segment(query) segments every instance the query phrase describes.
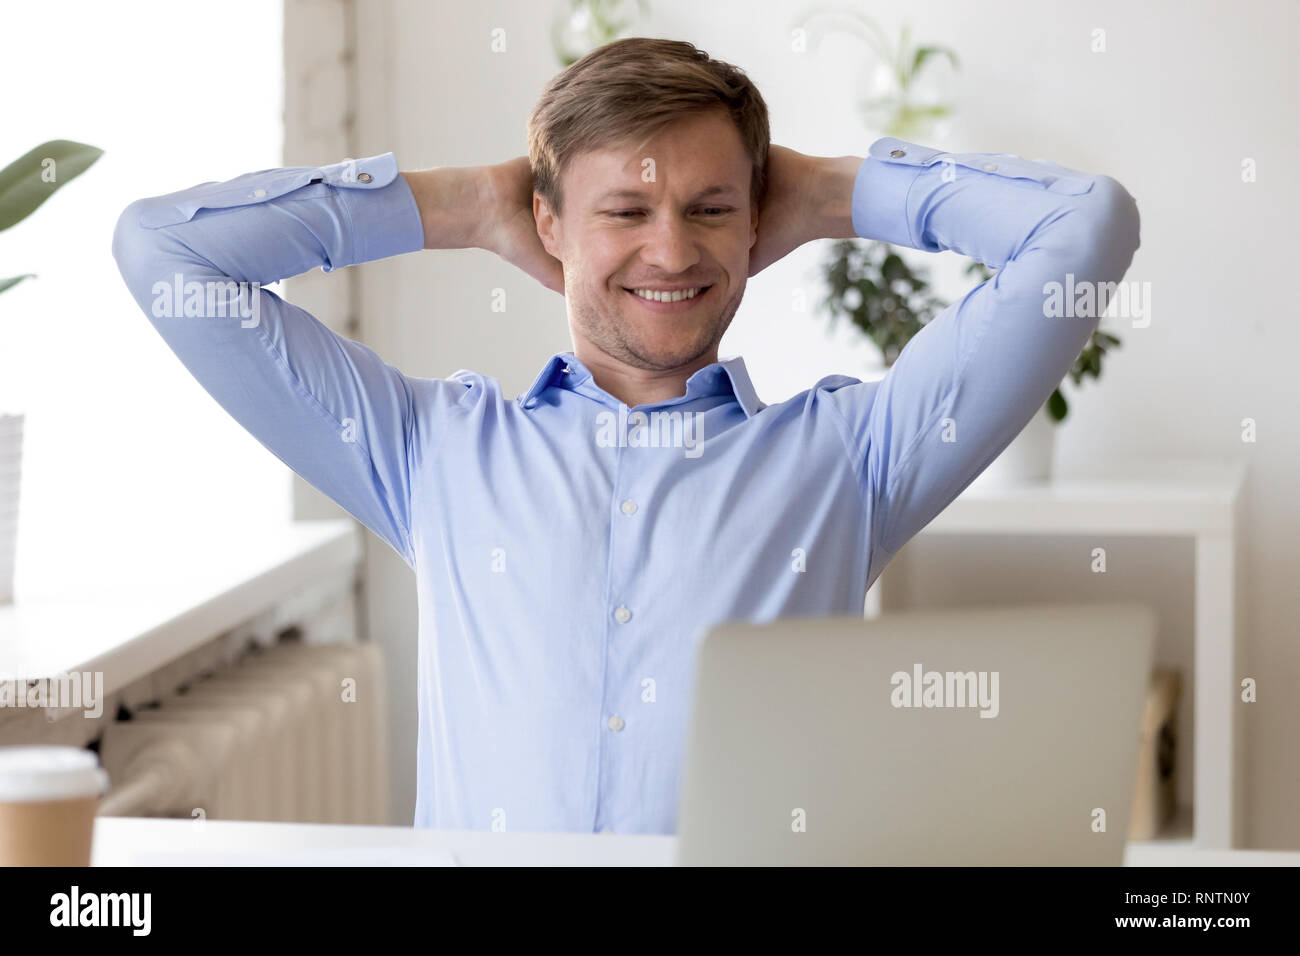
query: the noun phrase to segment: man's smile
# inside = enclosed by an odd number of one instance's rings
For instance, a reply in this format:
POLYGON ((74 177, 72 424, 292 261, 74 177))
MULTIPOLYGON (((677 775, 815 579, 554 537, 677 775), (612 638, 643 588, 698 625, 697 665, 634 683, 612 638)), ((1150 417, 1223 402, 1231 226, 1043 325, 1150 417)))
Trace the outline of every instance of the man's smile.
POLYGON ((689 311, 694 308, 707 297, 713 285, 681 288, 674 290, 657 290, 646 288, 632 289, 624 286, 624 290, 637 305, 655 314, 675 314, 689 311))

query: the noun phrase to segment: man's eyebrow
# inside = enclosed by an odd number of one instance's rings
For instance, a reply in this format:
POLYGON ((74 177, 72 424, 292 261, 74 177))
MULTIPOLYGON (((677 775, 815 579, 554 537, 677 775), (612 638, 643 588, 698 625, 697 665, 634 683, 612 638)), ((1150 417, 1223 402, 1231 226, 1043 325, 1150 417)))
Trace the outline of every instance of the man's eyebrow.
MULTIPOLYGON (((606 192, 597 198, 596 202, 600 203, 617 199, 625 199, 638 200, 647 198, 647 192, 640 190, 623 188, 606 192)), ((691 202, 717 195, 739 195, 740 189, 732 184, 708 186, 693 196, 691 202)))

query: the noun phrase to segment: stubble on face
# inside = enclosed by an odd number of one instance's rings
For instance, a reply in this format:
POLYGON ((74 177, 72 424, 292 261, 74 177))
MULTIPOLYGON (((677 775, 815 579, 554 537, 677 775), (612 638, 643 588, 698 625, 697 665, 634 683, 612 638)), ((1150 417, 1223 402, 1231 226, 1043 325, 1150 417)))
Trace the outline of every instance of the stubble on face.
POLYGON ((572 330, 615 361, 645 371, 668 371, 694 364, 703 357, 716 355, 721 340, 740 306, 746 286, 743 279, 731 295, 718 306, 701 309, 701 315, 691 319, 670 317, 659 320, 668 323, 677 323, 682 327, 671 336, 655 336, 642 324, 629 323, 620 312, 608 308, 603 301, 577 297, 570 303, 569 316, 572 330))

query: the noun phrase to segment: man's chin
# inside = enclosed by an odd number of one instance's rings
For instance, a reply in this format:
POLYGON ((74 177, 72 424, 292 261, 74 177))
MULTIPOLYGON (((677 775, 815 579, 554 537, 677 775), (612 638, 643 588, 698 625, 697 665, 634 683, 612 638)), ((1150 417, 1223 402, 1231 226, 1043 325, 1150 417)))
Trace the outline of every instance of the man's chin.
POLYGON ((640 316, 622 307, 612 314, 612 322, 599 320, 589 324, 578 322, 574 325, 575 332, 595 345, 608 356, 627 365, 649 371, 666 372, 681 368, 715 352, 725 327, 718 329, 719 317, 716 312, 698 316, 640 316))
POLYGON ((686 341, 676 338, 670 341, 665 341, 653 336, 646 336, 627 342, 628 351, 642 363, 642 367, 658 371, 669 371, 692 363, 715 347, 715 343, 706 336, 695 337, 686 341))

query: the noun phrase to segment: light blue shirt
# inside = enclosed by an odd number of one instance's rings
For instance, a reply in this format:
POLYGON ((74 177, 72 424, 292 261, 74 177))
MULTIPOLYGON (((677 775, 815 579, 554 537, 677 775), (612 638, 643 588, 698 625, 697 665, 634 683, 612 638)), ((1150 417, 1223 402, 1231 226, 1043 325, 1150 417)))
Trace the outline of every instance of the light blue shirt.
POLYGON ((741 358, 728 358, 693 373, 682 397, 630 410, 600 388, 570 351, 548 357, 528 391, 510 400, 492 376, 463 370, 446 379, 414 378, 258 286, 323 266, 326 271, 423 248, 422 217, 392 153, 333 165, 265 170, 130 204, 115 229, 113 252, 132 295, 182 363, 226 410, 273 453, 393 547, 417 575, 419 606, 417 827, 674 833, 697 645, 711 625, 724 620, 862 614, 865 592, 893 555, 961 492, 1016 436, 1059 384, 1098 323, 1097 317, 1046 317, 1047 284, 1119 281, 1140 242, 1134 199, 1114 180, 1004 154, 952 154, 887 137, 872 144, 855 180, 851 214, 857 234, 924 251, 955 250, 1000 270, 917 333, 881 382, 831 375, 779 405, 760 402, 741 358))

